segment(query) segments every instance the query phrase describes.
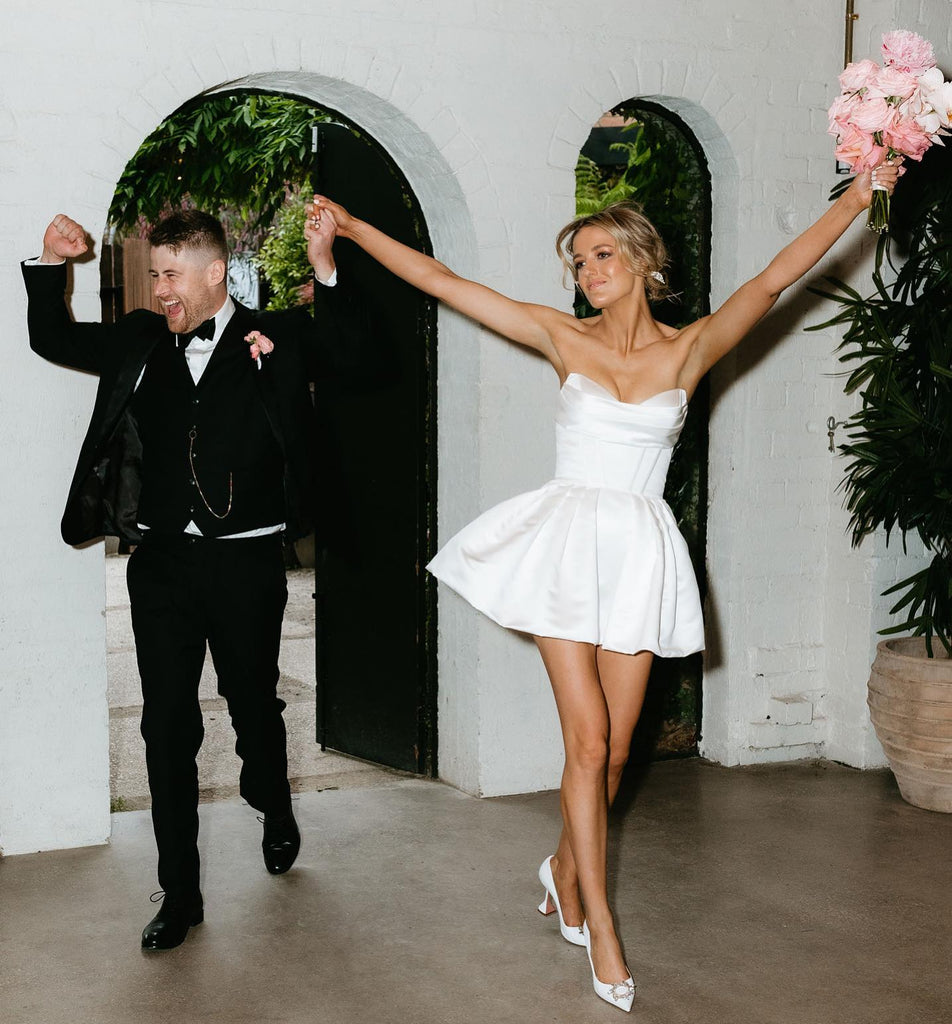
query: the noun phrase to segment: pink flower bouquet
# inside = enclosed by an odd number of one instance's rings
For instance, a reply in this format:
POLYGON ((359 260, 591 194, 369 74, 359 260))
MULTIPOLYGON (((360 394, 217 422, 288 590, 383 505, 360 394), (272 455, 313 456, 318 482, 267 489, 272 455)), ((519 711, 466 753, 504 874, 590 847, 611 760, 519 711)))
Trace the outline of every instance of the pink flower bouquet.
MULTIPOLYGON (((886 160, 900 156, 919 161, 932 143, 942 144, 939 134, 952 131, 952 82, 944 81, 942 73, 937 67, 931 43, 911 31, 897 30, 883 35, 883 66, 868 59, 850 63, 838 78, 844 92, 834 100, 829 112, 829 132, 838 139, 834 155, 855 173, 873 169, 886 160)), ((890 193, 875 185, 867 221, 869 229, 881 233, 888 227, 890 193)))

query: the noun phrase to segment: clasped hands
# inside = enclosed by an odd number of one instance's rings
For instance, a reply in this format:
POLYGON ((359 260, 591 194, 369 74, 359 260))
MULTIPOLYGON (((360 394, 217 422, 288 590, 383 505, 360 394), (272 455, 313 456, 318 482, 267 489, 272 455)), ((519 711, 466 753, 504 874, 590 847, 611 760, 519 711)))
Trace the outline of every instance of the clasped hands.
POLYGON ((308 252, 308 258, 319 281, 327 281, 336 269, 332 251, 333 242, 337 234, 338 227, 333 215, 328 210, 321 211, 316 204, 319 197, 314 195, 314 200, 306 204, 305 211, 306 216, 304 230, 308 252))

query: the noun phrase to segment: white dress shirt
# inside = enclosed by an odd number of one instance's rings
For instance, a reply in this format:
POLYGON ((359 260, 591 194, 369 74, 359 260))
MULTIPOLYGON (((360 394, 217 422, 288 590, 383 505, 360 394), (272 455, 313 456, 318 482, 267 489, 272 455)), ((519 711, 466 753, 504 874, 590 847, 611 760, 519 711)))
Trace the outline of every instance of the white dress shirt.
MULTIPOLYGON (((212 339, 193 337, 186 346, 184 352, 187 365, 194 383, 198 384, 213 354, 216 347, 235 311, 235 304, 231 297, 227 296, 225 301, 218 311, 214 314, 215 326, 212 339)), ((282 531, 286 524, 282 523, 233 534, 224 535, 216 539, 224 540, 249 538, 268 535, 282 531)), ((190 520, 183 532, 193 536, 202 536, 201 530, 195 522, 190 520)), ((144 368, 136 383, 136 389, 141 382, 146 368, 144 368)), ((143 531, 149 527, 141 523, 136 524, 143 531)), ((258 369, 261 365, 259 357, 258 362, 258 369)))

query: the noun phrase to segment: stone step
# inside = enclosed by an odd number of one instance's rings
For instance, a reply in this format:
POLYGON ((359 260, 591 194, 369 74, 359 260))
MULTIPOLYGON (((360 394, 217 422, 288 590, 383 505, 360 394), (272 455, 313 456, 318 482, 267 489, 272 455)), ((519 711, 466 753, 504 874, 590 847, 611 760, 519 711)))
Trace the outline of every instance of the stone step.
MULTIPOLYGON (((321 751, 315 740, 315 647, 313 621, 313 573, 303 569, 288 573, 289 600, 282 631, 278 693, 288 706, 284 714, 288 738, 289 775, 293 791, 379 784, 382 774, 393 774, 390 770, 337 753, 321 751)), ((107 685, 110 722, 110 791, 114 810, 134 810, 150 807, 143 743, 139 730, 141 715, 141 693, 125 581, 125 556, 106 558, 107 632, 107 685)), ((228 799, 237 795, 240 760, 234 752, 235 737, 224 699, 218 696, 216 678, 210 654, 206 658, 198 694, 205 724, 205 738, 198 758, 200 791, 203 800, 228 799)))
MULTIPOLYGON (((315 727, 314 696, 305 694, 289 685, 279 688, 279 696, 288 703, 284 715, 288 736, 289 777, 294 791, 333 788, 346 785, 360 785, 362 777, 366 777, 366 785, 384 769, 341 754, 322 751, 313 738, 315 727)), ((110 710, 110 789, 114 810, 138 810, 150 806, 144 759, 144 746, 139 730, 141 708, 130 706, 110 710)), ((203 800, 227 799, 236 795, 241 761, 234 752, 235 737, 224 700, 217 698, 201 701, 206 735, 198 759, 200 793, 203 800)))

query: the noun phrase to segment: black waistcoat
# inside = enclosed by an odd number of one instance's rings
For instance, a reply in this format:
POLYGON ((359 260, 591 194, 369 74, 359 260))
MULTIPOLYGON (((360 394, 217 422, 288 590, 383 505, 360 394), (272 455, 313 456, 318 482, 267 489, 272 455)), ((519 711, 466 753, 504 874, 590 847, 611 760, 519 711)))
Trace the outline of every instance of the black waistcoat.
POLYGON ((259 372, 242 338, 230 339, 228 331, 217 346, 197 385, 193 381, 183 352, 172 337, 158 344, 149 357, 143 378, 133 397, 131 409, 142 443, 142 488, 138 510, 138 522, 160 532, 180 533, 192 519, 206 537, 217 537, 274 525, 285 521, 282 454, 259 394, 255 375, 259 372))

